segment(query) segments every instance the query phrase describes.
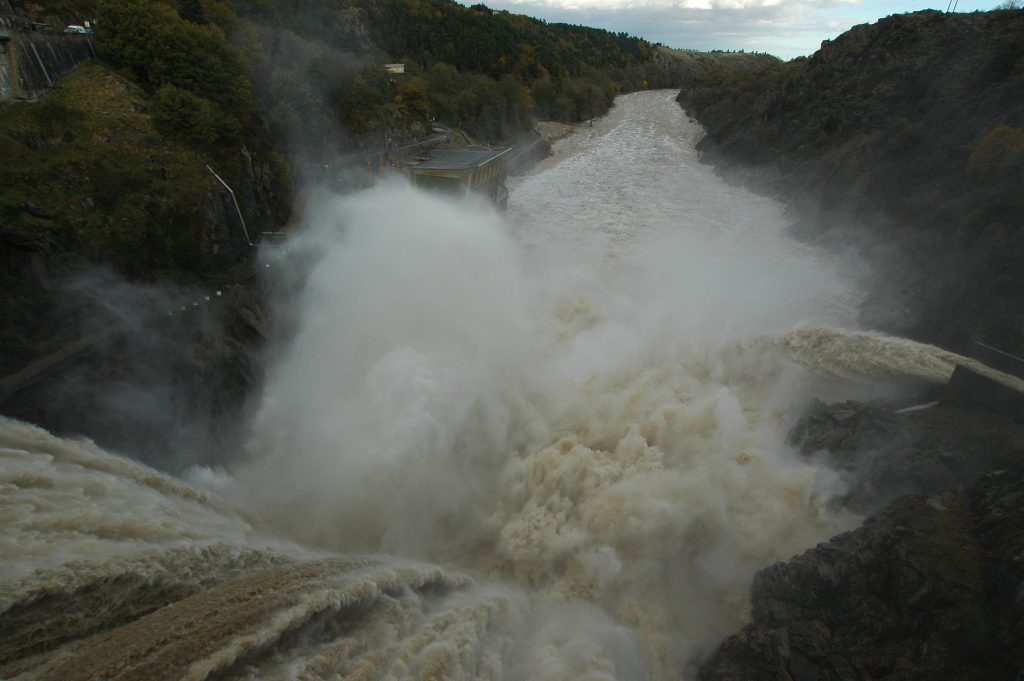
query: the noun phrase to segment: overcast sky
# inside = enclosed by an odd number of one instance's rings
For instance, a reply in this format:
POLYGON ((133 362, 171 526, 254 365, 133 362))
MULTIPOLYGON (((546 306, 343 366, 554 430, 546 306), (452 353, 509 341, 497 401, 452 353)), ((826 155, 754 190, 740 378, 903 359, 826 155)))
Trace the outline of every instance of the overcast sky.
MULTIPOLYGON (((930 8, 946 10, 946 3, 937 4, 931 0, 746 0, 482 0, 487 6, 544 19, 550 22, 565 22, 621 31, 672 47, 703 50, 720 49, 767 52, 786 59, 813 53, 823 40, 833 38, 856 24, 871 23, 884 16, 930 8)), ((988 10, 1000 4, 1001 0, 957 0, 956 11, 988 10)), ((461 0, 467 6, 480 0, 461 0)))

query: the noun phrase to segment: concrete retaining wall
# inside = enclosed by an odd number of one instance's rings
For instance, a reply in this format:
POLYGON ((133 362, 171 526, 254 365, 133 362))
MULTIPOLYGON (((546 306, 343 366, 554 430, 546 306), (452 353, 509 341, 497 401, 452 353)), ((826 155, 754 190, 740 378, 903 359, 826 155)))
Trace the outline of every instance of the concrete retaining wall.
POLYGON ((55 85, 60 76, 64 75, 80 62, 95 58, 92 35, 55 33, 33 30, 31 22, 17 16, 0 16, 0 102, 15 99, 36 99, 44 92, 55 85))

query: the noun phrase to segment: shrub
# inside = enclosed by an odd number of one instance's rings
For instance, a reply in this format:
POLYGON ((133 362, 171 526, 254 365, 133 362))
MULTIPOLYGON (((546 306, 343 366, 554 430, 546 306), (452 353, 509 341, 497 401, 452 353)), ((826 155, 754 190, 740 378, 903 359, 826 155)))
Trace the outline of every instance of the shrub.
POLYGON ((163 85, 173 85, 213 102, 230 115, 243 119, 251 115, 253 107, 249 82, 237 54, 229 45, 221 29, 211 24, 200 26, 182 19, 170 5, 146 0, 100 0, 97 10, 97 52, 114 64, 129 69, 137 81, 153 92, 163 85))
POLYGON ((189 143, 204 145, 214 143, 218 136, 214 107, 209 101, 186 90, 170 85, 163 85, 157 91, 151 101, 150 111, 154 126, 163 133, 189 143))

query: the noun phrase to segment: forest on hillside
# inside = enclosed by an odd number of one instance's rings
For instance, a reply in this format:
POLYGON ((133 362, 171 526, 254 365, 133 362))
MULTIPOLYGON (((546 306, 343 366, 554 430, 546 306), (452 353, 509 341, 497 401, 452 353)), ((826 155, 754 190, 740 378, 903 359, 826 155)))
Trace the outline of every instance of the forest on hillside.
POLYGON ((464 129, 484 141, 503 142, 529 128, 531 119, 583 120, 606 112, 617 93, 671 85, 669 71, 655 60, 656 47, 636 38, 585 27, 551 24, 478 5, 469 8, 448 0, 336 0, 324 3, 304 1, 229 0, 235 19, 223 26, 235 45, 249 56, 257 89, 272 108, 271 125, 294 130, 294 120, 308 121, 324 111, 354 138, 387 127, 401 134, 414 134, 435 119, 464 129), (395 76, 380 68, 384 62, 404 63, 406 73, 395 76))
POLYGON ((530 129, 533 119, 583 120, 605 112, 619 92, 670 85, 674 76, 655 46, 639 39, 596 29, 547 23, 477 5, 470 7, 442 0, 12 0, 14 11, 53 26, 89 22, 95 27, 95 49, 100 61, 66 77, 37 104, 16 103, 0 108, 0 152, 23 163, 0 167, 0 215, 8 231, 30 241, 46 234, 51 247, 71 258, 106 264, 133 278, 221 276, 245 244, 239 229, 214 229, 214 217, 225 212, 207 164, 237 187, 242 213, 256 231, 275 228, 286 219, 295 180, 301 181, 302 161, 337 164, 343 158, 354 166, 383 149, 385 138, 398 142, 425 134, 434 123, 462 129, 476 142, 507 144, 530 129), (388 73, 385 63, 404 63, 404 74, 388 73))
POLYGON ((0 156, 18 161, 0 165, 0 282, 6 294, 0 308, 6 363, 15 368, 59 340, 61 283, 84 267, 100 266, 129 280, 207 286, 242 280, 251 273, 252 238, 287 222, 294 193, 306 180, 307 168, 348 167, 351 187, 363 186, 367 159, 381 153, 387 142, 420 137, 437 123, 459 129, 474 143, 507 144, 528 133, 534 119, 578 121, 605 113, 618 93, 679 82, 678 56, 634 37, 585 27, 551 24, 478 5, 470 7, 446 0, 8 0, 13 11, 58 33, 64 25, 90 23, 97 60, 76 66, 37 101, 0 104, 0 156), (404 63, 404 74, 389 73, 384 64, 404 63))
MULTIPOLYGON (((136 81, 152 92, 169 85, 204 99, 187 103, 179 92, 173 102, 185 119, 225 113, 245 127, 253 125, 251 105, 242 90, 249 89, 264 109, 261 123, 275 140, 283 135, 307 150, 322 149, 324 136, 338 135, 340 149, 377 144, 379 135, 366 142, 366 136, 387 129, 393 137, 420 133, 434 120, 465 128, 470 134, 491 142, 508 140, 527 129, 533 118, 579 121, 604 113, 619 92, 671 85, 669 71, 655 60, 656 47, 636 38, 585 27, 551 24, 477 5, 469 9, 450 0, 335 0, 326 3, 297 0, 159 0, 155 2, 98 0, 96 12, 100 53, 113 65, 129 69, 136 81), (404 74, 390 74, 382 66, 392 61, 405 64, 404 74)), ((231 136, 224 120, 197 128, 205 138, 231 136)), ((183 122, 181 129, 197 129, 183 122)))

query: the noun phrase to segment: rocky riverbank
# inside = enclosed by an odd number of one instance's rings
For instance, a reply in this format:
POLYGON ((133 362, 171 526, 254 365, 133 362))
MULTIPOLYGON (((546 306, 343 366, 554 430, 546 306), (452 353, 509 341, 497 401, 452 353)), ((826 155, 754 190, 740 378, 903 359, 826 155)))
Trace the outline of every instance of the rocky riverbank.
POLYGON ((989 474, 965 488, 927 496, 904 496, 854 531, 837 537, 789 561, 766 568, 757 574, 752 590, 753 622, 727 640, 700 669, 701 681, 913 679, 1015 680, 1024 666, 1024 610, 1019 587, 1024 581, 1024 465, 989 474))
MULTIPOLYGON (((926 11, 892 17, 851 29, 807 59, 762 64, 745 72, 719 64, 683 88, 678 101, 709 131, 700 145, 704 159, 735 179, 787 201, 797 235, 859 263, 869 294, 861 309, 861 324, 966 352, 975 339, 1019 354, 1024 348, 1024 220, 1024 38, 1024 10, 955 14, 926 11)), ((816 404, 793 429, 790 440, 804 453, 837 469, 847 492, 837 503, 869 517, 863 525, 788 561, 760 570, 752 584, 752 622, 722 643, 698 671, 701 681, 842 681, 888 679, 1020 679, 1024 664, 1024 608, 1019 590, 1023 579, 1024 425, 993 410, 948 400, 939 392, 918 397, 921 404, 858 403, 816 404)))
POLYGON ((947 402, 918 405, 847 402, 829 405, 817 404, 794 428, 790 436, 805 456, 825 459, 841 472, 850 490, 841 503, 856 511, 873 513, 859 529, 839 536, 791 560, 760 570, 752 586, 752 622, 723 643, 699 670, 700 681, 837 681, 879 679, 1021 679, 1017 670, 1024 668, 1024 605, 1019 589, 1024 577, 1024 425, 978 407, 947 402))

